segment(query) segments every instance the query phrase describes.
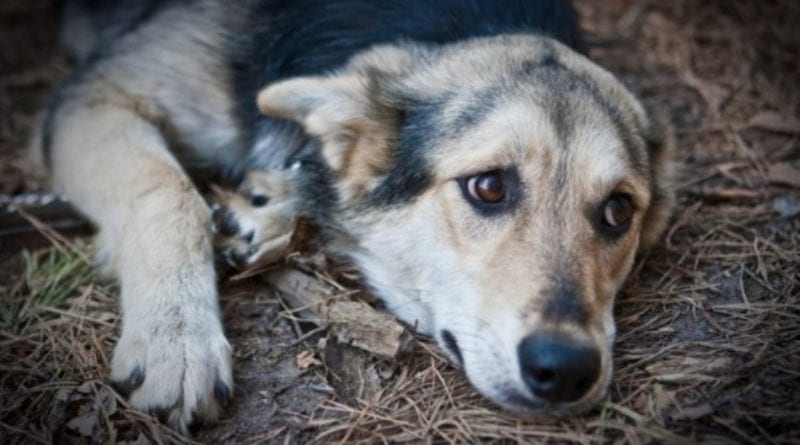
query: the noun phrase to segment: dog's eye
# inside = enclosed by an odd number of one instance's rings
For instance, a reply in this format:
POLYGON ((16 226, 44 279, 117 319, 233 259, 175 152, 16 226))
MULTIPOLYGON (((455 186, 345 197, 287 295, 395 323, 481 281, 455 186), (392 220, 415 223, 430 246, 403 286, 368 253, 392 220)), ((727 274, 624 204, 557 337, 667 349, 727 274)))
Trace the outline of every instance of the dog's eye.
POLYGON ((602 212, 602 223, 610 232, 616 234, 621 233, 627 229, 634 214, 634 207, 629 195, 618 193, 610 196, 605 203, 602 212))
POLYGON ((482 173, 461 177, 457 180, 464 198, 480 216, 491 217, 504 214, 515 209, 521 200, 522 194, 522 184, 517 169, 513 167, 489 170, 482 173))
POLYGON ((493 171, 472 176, 467 179, 467 190, 471 198, 486 204, 497 204, 503 201, 506 196, 506 187, 501 172, 497 171, 493 171))

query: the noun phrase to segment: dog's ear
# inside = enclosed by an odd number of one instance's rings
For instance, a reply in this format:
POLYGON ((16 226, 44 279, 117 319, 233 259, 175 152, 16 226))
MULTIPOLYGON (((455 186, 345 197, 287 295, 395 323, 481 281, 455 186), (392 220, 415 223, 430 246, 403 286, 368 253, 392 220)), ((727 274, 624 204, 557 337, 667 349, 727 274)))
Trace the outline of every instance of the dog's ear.
POLYGON ((402 111, 397 108, 397 104, 388 104, 378 86, 378 75, 367 70, 353 73, 325 76, 300 77, 276 83, 265 88, 258 94, 257 101, 260 110, 267 115, 292 120, 302 125, 307 133, 320 141, 323 158, 342 183, 361 188, 368 187, 389 168, 392 158, 392 145, 402 118, 402 111))
POLYGON ((641 248, 647 248, 655 244, 666 227, 675 204, 674 187, 674 167, 673 156, 675 148, 675 141, 672 127, 664 113, 659 112, 654 114, 645 138, 647 145, 650 163, 650 171, 652 180, 651 187, 651 203, 644 218, 640 244, 641 248))

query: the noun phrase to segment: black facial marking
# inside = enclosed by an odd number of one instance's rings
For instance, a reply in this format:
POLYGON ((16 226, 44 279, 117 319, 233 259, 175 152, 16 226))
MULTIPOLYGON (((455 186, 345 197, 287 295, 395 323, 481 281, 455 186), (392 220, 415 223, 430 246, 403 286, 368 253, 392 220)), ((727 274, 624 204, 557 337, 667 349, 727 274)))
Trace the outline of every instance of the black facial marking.
POLYGON ((463 365, 463 357, 457 342, 455 338, 449 330, 441 330, 441 336, 443 341, 447 349, 457 358, 459 363, 463 365))
POLYGON ((549 322, 570 322, 582 326, 586 324, 588 320, 588 313, 582 295, 573 281, 562 277, 554 278, 555 285, 543 294, 546 299, 542 314, 543 319, 549 322))
MULTIPOLYGON (((583 84, 587 87, 596 103, 602 108, 612 124, 631 162, 633 168, 642 175, 644 174, 648 164, 644 152, 640 148, 640 142, 636 132, 642 130, 630 127, 623 117, 624 113, 620 110, 618 106, 609 102, 593 82, 584 76, 580 76, 583 84)), ((630 125, 636 125, 636 122, 630 122, 630 125)))
MULTIPOLYGON (((556 96, 550 102, 548 115, 552 125, 556 132, 561 151, 566 151, 569 146, 572 128, 569 123, 569 107, 561 96, 556 96)), ((554 172, 554 181, 551 208, 555 210, 561 207, 561 203, 565 202, 564 196, 568 191, 569 169, 570 161, 567 156, 556 156, 557 161, 554 172)))
POLYGON ((530 59, 522 61, 519 67, 514 72, 513 77, 517 79, 526 79, 533 75, 544 68, 553 67, 558 67, 559 63, 553 54, 554 50, 548 42, 543 42, 544 49, 542 49, 540 57, 537 59, 530 59))
POLYGON ((431 151, 431 147, 442 139, 459 135, 466 128, 473 127, 486 117, 499 100, 502 94, 500 88, 487 88, 470 99, 469 104, 462 109, 455 118, 448 122, 443 122, 442 114, 449 101, 457 99, 452 94, 426 103, 407 103, 408 108, 402 111, 402 125, 394 148, 395 162, 385 178, 368 197, 369 206, 383 206, 400 205, 409 202, 424 192, 432 184, 432 176, 428 170, 425 153, 431 151))
POLYGON ((429 169, 425 154, 439 136, 439 131, 437 127, 439 106, 435 105, 422 104, 405 111, 405 121, 402 126, 394 150, 394 163, 386 176, 370 194, 367 198, 367 204, 372 207, 385 207, 406 204, 424 192, 432 183, 433 179, 429 169))
MULTIPOLYGON (((594 103, 598 105, 608 117, 633 165, 640 173, 644 173, 647 166, 647 161, 643 152, 640 148, 639 138, 636 131, 644 130, 628 127, 637 123, 627 121, 623 118, 626 114, 620 109, 619 105, 609 102, 593 79, 586 75, 567 68, 560 63, 552 49, 538 64, 531 61, 523 63, 519 73, 531 76, 535 76, 538 81, 543 83, 551 93, 548 97, 545 105, 553 127, 563 147, 569 147, 568 143, 571 133, 571 124, 574 120, 569 113, 571 109, 567 101, 577 90, 587 93, 594 103)), ((557 180, 560 184, 564 178, 557 176, 557 180)))
POLYGON ((469 100, 466 106, 463 107, 452 121, 447 123, 446 132, 451 135, 458 135, 465 129, 474 127, 480 123, 487 116, 503 97, 504 89, 500 87, 489 87, 475 94, 469 100))

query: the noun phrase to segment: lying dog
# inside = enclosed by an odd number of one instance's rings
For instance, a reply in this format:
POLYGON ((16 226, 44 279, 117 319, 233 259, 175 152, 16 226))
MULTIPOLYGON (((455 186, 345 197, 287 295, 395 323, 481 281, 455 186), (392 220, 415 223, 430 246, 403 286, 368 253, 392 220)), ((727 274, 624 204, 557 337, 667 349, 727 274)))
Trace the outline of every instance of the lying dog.
POLYGON ((581 46, 573 9, 567 2, 542 0, 414 0, 100 1, 85 0, 66 3, 64 41, 79 60, 76 69, 55 94, 42 119, 35 150, 50 169, 53 184, 101 228, 96 242, 101 262, 120 279, 123 323, 110 374, 138 408, 162 412, 173 426, 182 430, 194 419, 214 419, 232 394, 231 349, 223 332, 218 308, 210 211, 194 184, 221 173, 242 182, 241 193, 221 211, 219 250, 245 265, 272 257, 285 246, 294 215, 310 215, 322 229, 328 252, 356 263, 370 287, 399 318, 435 339, 483 395, 505 408, 525 413, 570 413, 589 408, 603 396, 611 375, 611 352, 615 329, 611 307, 639 249, 653 243, 664 227, 673 198, 668 186, 670 139, 619 81, 579 53, 581 46))

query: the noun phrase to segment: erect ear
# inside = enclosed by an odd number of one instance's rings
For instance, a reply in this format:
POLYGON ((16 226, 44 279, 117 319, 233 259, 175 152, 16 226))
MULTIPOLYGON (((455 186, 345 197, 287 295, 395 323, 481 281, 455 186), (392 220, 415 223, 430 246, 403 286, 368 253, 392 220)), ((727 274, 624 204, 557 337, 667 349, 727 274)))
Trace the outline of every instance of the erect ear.
POLYGON ((300 77, 276 83, 265 88, 258 94, 257 101, 260 110, 267 115, 292 120, 302 125, 307 133, 320 141, 322 154, 331 169, 350 187, 368 187, 371 182, 387 170, 392 160, 392 145, 398 130, 401 113, 381 100, 375 80, 368 74, 362 72, 327 76, 300 77))
POLYGON ((675 202, 673 178, 674 174, 673 156, 675 147, 674 135, 670 124, 664 113, 656 113, 651 121, 649 130, 645 136, 647 144, 650 163, 650 171, 652 179, 651 192, 651 204, 644 218, 640 244, 642 248, 650 247, 656 242, 666 227, 672 212, 675 202))

